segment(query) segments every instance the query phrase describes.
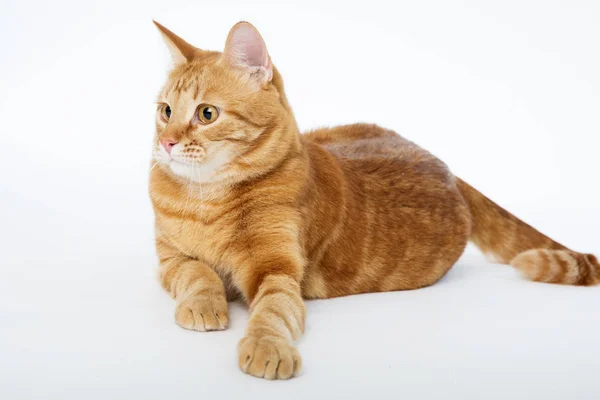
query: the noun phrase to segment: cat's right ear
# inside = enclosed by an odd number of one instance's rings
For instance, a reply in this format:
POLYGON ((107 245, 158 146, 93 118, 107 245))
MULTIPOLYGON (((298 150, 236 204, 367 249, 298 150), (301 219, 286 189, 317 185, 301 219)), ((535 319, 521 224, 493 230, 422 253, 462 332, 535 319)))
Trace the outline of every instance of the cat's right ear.
POLYGON ((271 81, 273 74, 273 66, 264 41, 257 29, 250 23, 242 21, 232 27, 228 36, 223 54, 232 67, 248 69, 263 82, 271 81))
POLYGON ((193 46, 159 23, 153 20, 168 48, 175 66, 183 64, 192 59, 199 54, 201 50, 193 46))

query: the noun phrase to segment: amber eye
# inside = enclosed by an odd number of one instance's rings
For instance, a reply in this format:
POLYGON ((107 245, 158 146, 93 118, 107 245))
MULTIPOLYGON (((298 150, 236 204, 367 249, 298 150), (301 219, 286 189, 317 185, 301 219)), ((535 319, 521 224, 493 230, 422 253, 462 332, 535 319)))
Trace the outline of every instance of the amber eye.
POLYGON ((160 109, 160 114, 163 121, 168 122, 170 118, 171 114, 171 109, 169 105, 165 104, 163 104, 160 109))
POLYGON ((201 104, 198 108, 197 114, 199 119, 202 124, 209 124, 213 122, 218 118, 219 114, 216 107, 206 104, 201 104))

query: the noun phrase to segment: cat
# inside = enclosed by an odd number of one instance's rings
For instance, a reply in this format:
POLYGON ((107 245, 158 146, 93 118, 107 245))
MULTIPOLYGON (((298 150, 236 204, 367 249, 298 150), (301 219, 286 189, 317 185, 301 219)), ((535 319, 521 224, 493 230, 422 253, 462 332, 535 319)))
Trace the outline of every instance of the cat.
POLYGON ((239 368, 248 374, 269 379, 286 379, 296 375, 301 367, 301 358, 293 343, 304 331, 305 315, 304 299, 320 299, 362 293, 414 289, 428 286, 441 279, 462 254, 469 240, 497 261, 513 265, 531 280, 572 285, 594 285, 600 281, 600 265, 594 255, 575 252, 547 237, 509 213, 450 172, 446 165, 428 152, 390 130, 375 125, 359 124, 320 129, 300 135, 284 90, 281 75, 273 65, 261 34, 250 24, 242 21, 231 28, 223 52, 205 51, 191 45, 155 21, 175 64, 158 96, 153 162, 150 174, 149 191, 155 214, 156 247, 160 265, 159 277, 163 287, 176 301, 175 321, 183 328, 200 331, 222 330, 228 326, 227 300, 240 296, 249 306, 250 316, 245 336, 238 344, 239 368))

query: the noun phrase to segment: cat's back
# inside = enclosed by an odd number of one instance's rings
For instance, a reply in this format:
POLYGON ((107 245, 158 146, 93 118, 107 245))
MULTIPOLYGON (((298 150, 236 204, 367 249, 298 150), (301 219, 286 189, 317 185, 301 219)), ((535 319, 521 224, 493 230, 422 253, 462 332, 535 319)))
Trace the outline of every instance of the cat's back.
POLYGON ((411 176, 423 179, 445 182, 451 180, 452 175, 444 163, 427 151, 393 131, 373 124, 355 124, 335 127, 318 129, 305 133, 304 137, 309 141, 320 145, 337 158, 345 170, 353 174, 378 178, 383 178, 403 176, 407 178, 411 176))

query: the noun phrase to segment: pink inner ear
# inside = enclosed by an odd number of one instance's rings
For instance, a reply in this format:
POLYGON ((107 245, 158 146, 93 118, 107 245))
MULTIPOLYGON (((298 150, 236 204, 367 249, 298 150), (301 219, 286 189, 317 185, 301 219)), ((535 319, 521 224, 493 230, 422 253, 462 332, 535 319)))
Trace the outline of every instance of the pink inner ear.
POLYGON ((245 65, 251 67, 262 67, 269 70, 269 62, 268 55, 265 43, 256 29, 250 25, 244 24, 240 24, 232 33, 229 52, 234 59, 236 63, 245 65))

